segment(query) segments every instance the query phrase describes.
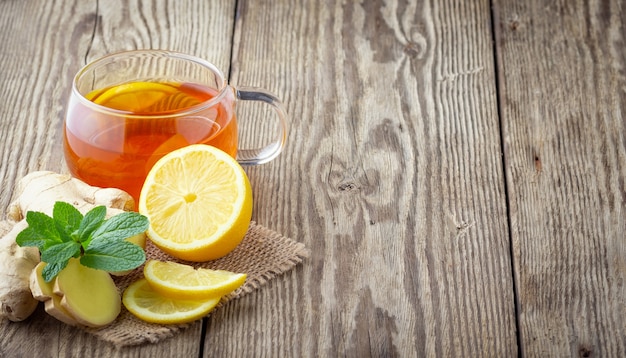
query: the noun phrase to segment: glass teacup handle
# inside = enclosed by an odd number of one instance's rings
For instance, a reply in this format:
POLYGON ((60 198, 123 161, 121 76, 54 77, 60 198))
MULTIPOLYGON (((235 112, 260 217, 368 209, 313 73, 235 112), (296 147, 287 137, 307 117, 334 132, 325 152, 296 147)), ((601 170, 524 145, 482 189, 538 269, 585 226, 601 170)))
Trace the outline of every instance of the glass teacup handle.
POLYGON ((281 152, 285 144, 288 129, 287 116, 282 103, 278 98, 264 89, 252 87, 237 87, 235 90, 238 100, 249 101, 256 101, 263 102, 271 106, 275 112, 279 121, 278 134, 272 142, 263 147, 256 149, 238 149, 237 154, 237 161, 243 165, 254 165, 266 163, 277 157, 281 152))

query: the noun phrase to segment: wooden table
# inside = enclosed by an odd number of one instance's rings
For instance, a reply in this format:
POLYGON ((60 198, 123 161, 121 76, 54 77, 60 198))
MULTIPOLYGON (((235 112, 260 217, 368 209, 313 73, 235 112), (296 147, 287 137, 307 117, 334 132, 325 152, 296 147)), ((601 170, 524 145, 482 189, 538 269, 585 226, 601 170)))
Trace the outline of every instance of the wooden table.
MULTIPOLYGON (((9 207, 15 182, 32 170, 66 171, 61 146, 63 115, 74 73, 87 62, 107 53, 134 48, 155 48, 181 51, 208 59, 228 74, 231 84, 266 87, 284 101, 292 121, 285 153, 269 164, 247 168, 255 197, 253 220, 307 246, 312 254, 303 264, 259 290, 229 304, 169 340, 156 344, 120 349, 52 319, 41 310, 23 323, 0 322, 0 357, 94 356, 215 357, 437 356, 624 357, 626 353, 626 6, 620 1, 377 1, 163 1, 70 1, 0 0, 0 179, 2 183, 1 209, 9 207)), ((260 117, 258 106, 241 106, 242 116, 260 117)))

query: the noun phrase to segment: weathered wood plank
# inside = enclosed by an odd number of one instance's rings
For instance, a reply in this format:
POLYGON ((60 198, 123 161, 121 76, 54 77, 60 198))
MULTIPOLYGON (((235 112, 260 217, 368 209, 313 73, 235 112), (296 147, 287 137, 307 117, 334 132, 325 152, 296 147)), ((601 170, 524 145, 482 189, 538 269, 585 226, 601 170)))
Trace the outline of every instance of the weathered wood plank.
POLYGON ((0 176, 2 183, 2 195, 0 199, 0 207, 4 210, 8 205, 15 182, 25 174, 33 170, 58 168, 62 163, 61 143, 61 128, 65 102, 74 69, 78 68, 81 59, 75 56, 67 56, 87 44, 87 36, 80 34, 85 34, 91 26, 94 4, 76 5, 74 15, 66 11, 67 3, 50 3, 2 1, 0 5, 0 64, 0 95, 3 100, 0 104, 0 176))
MULTIPOLYGON (((274 91, 285 103, 293 121, 286 151, 275 162, 249 169, 256 201, 254 220, 307 244, 313 257, 295 272, 211 317, 204 355, 281 356, 513 356, 517 355, 512 279, 496 97, 489 1, 455 2, 388 1, 346 2, 329 0, 318 2, 302 1, 240 2, 236 27, 232 73, 233 84, 261 86, 274 91)), ((253 115, 254 109, 241 104, 242 115, 253 115)), ((255 133, 269 139, 269 129, 255 133)))
MULTIPOLYGON (((28 172, 42 169, 65 171, 62 152, 62 122, 73 75, 85 63, 108 52, 139 48, 159 48, 185 52, 206 58, 228 73, 233 26, 234 1, 156 1, 0 1, 0 150, 0 176, 2 183, 0 206, 3 213, 10 202, 12 189, 16 181, 28 172)), ((178 336, 158 344, 119 350, 79 330, 59 323, 41 310, 25 322, 20 323, 0 322, 0 357, 93 356, 122 357, 142 355, 164 357, 199 356, 202 323, 198 322, 178 336)))
POLYGON ((530 356, 552 356, 611 357, 626 356, 626 240, 626 190, 624 184, 626 176, 626 129, 624 113, 626 106, 626 33, 625 28, 626 10, 621 1, 579 1, 548 3, 541 1, 516 1, 498 0, 495 4, 500 90, 514 252, 515 273, 519 295, 519 321, 523 354, 530 356))

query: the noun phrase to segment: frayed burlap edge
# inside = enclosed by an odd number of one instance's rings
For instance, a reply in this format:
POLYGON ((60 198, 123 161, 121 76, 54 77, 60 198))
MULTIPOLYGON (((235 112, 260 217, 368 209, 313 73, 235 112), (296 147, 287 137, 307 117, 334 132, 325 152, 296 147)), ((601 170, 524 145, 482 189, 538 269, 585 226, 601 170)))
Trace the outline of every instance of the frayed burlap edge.
MULTIPOLYGON (((198 267, 218 269, 247 274, 247 279, 244 285, 234 292, 224 297, 216 309, 229 301, 243 296, 254 291, 276 277, 288 271, 308 257, 309 252, 302 243, 298 243, 256 223, 252 222, 244 238, 239 246, 225 257, 212 261, 201 263, 194 263, 178 260, 162 252, 148 241, 146 249, 147 258, 165 261, 169 260, 183 263, 198 267)), ((122 306, 122 311, 116 321, 105 327, 97 329, 87 328, 83 329, 104 341, 109 342, 119 347, 135 345, 146 343, 155 343, 173 336, 180 331, 190 326, 190 324, 168 325, 160 325, 147 323, 138 319, 122 306)), ((116 283, 121 293, 130 284, 143 276, 143 266, 124 276, 116 278, 116 283)))

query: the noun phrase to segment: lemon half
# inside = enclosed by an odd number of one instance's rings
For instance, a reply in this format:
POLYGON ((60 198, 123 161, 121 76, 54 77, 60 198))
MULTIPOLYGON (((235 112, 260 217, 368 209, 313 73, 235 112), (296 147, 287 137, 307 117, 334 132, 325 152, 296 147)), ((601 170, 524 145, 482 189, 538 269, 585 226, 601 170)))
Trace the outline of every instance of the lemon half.
POLYGON ((173 151, 157 161, 148 174, 140 195, 138 211, 149 219, 150 225, 147 235, 152 242, 163 251, 177 258, 190 261, 207 261, 222 257, 229 253, 242 241, 250 224, 253 204, 251 187, 247 175, 236 160, 218 148, 202 144, 195 144, 173 151))

